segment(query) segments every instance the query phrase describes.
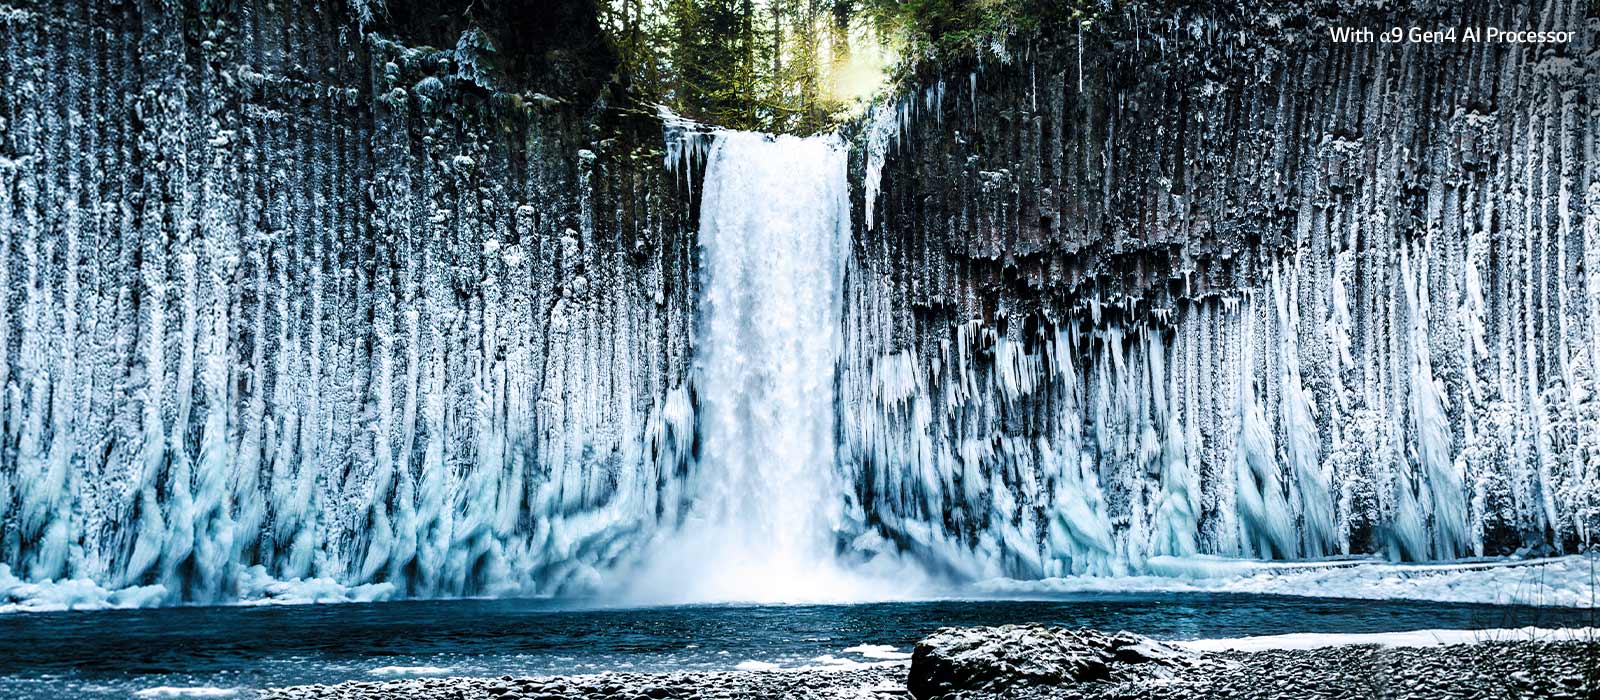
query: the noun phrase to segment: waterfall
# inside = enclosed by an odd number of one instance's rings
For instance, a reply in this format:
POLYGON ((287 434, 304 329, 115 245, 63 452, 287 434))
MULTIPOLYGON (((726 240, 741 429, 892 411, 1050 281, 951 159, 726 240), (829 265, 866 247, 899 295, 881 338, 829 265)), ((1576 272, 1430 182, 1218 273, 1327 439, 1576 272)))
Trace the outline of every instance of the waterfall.
POLYGON ((653 571, 643 576, 643 597, 653 600, 809 600, 859 593, 855 578, 833 559, 833 539, 847 487, 835 473, 836 365, 840 353, 843 273, 850 232, 846 145, 836 135, 803 138, 725 131, 717 133, 707 155, 699 232, 701 251, 701 308, 695 338, 700 435, 696 501, 682 528, 653 550, 653 571))
POLYGON ((844 146, 836 138, 795 139, 732 132, 720 135, 709 160, 700 224, 704 283, 696 365, 701 377, 703 464, 709 525, 748 538, 744 564, 775 567, 770 574, 798 573, 822 552, 819 520, 838 490, 832 481, 835 363, 839 350, 842 259, 850 232, 844 146))
MULTIPOLYGON (((851 126, 855 162, 839 135, 806 139, 717 131, 664 112, 660 145, 574 95, 492 92, 461 56, 335 21, 294 3, 217 9, 221 33, 196 52, 185 2, 104 12, 88 3, 33 3, 0 15, 0 58, 11 67, 0 100, 0 605, 86 605, 617 592, 643 598, 782 600, 912 595, 906 571, 925 569, 950 580, 1162 573, 1195 556, 1292 559, 1371 554, 1410 560, 1564 553, 1592 545, 1600 528, 1600 188, 1582 59, 1593 38, 1561 48, 1470 46, 1442 73, 1427 53, 1248 53, 1169 27, 1226 27, 1196 8, 1175 8, 1184 21, 1138 21, 1162 52, 1110 50, 1081 70, 1075 52, 1047 50, 942 76, 931 64, 851 126), (1378 84, 1338 79, 1376 71, 1401 77, 1378 84)), ((1526 15, 1580 21, 1583 4, 1561 0, 1526 15)))

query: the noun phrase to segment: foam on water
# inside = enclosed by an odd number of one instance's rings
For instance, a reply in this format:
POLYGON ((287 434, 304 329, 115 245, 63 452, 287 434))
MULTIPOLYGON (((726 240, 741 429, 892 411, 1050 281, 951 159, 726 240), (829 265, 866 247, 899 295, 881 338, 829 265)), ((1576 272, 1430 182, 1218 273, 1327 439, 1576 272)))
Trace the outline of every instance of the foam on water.
POLYGON ((384 666, 369 670, 368 673, 375 676, 393 677, 400 676, 434 676, 452 673, 454 669, 448 667, 426 666, 384 666))
POLYGON ((161 699, 182 698, 218 698, 235 697, 240 693, 238 689, 204 686, 186 687, 160 686, 137 691, 133 694, 139 698, 161 699))
POLYGON ((883 645, 863 644, 844 649, 844 653, 855 653, 867 658, 887 660, 906 660, 911 658, 912 654, 908 652, 898 652, 893 645, 883 645))

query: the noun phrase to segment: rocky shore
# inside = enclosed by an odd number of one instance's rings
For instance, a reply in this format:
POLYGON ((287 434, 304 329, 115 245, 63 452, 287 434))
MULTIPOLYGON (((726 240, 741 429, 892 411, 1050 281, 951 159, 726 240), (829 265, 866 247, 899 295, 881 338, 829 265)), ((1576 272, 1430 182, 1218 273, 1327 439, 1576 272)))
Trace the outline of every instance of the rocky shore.
POLYGON ((724 700, 763 698, 870 700, 911 697, 906 690, 906 666, 904 662, 862 668, 831 670, 644 673, 606 673, 591 675, 532 678, 433 678, 383 682, 350 682, 333 685, 313 685, 269 690, 258 696, 262 700, 645 700, 681 699, 724 700))
POLYGON ((1068 700, 1223 698, 1253 699, 1304 698, 1600 698, 1600 641, 1493 641, 1419 648, 1349 645, 1315 649, 1197 652, 1131 635, 1019 625, 993 628, 943 629, 918 644, 913 661, 843 669, 714 672, 624 673, 532 678, 435 678, 382 682, 355 682, 270 689, 259 697, 271 700, 556 700, 560 699, 627 700, 767 698, 874 700, 897 698, 964 700, 1068 700))

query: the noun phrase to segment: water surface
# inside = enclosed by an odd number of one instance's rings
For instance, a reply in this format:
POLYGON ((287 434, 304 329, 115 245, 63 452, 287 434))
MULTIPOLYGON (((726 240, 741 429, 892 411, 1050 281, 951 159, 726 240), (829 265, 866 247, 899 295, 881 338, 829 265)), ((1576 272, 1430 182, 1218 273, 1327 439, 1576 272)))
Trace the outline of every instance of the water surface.
POLYGON ((442 674, 487 676, 587 673, 613 671, 726 670, 763 664, 791 667, 880 660, 885 645, 906 653, 917 639, 941 626, 1035 622, 1131 631, 1169 640, 1311 632, 1348 633, 1440 628, 1469 629, 1531 625, 1570 626, 1590 624, 1593 611, 1425 602, 1351 600, 1194 593, 1099 594, 1066 595, 1046 600, 964 600, 797 606, 706 605, 634 609, 597 607, 581 601, 519 600, 459 600, 261 607, 193 607, 0 615, 0 695, 7 698, 126 697, 161 686, 235 689, 246 698, 251 688, 442 674))

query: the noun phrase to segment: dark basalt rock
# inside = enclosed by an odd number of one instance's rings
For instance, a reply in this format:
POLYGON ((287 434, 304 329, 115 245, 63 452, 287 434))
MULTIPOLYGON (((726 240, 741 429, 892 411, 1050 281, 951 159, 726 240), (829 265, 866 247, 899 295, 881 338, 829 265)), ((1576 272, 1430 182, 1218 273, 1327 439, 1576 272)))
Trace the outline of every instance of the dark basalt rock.
POLYGON ((1192 654, 1128 632, 1109 634, 1089 629, 1072 630, 1032 624, 971 628, 942 628, 916 645, 906 688, 918 699, 937 697, 960 690, 996 691, 1017 686, 1132 680, 1195 666, 1198 661, 1192 654))
MULTIPOLYGON (((1305 650, 1234 651, 1189 655, 1126 633, 1116 635, 1023 626, 969 630, 940 630, 919 647, 911 679, 925 678, 930 656, 963 646, 969 653, 993 653, 988 662, 1033 667, 1051 660, 1061 646, 1077 650, 1077 658, 1094 658, 1110 677, 1106 681, 1038 681, 978 689, 938 689, 948 700, 1365 700, 1371 698, 1422 698, 1446 700, 1480 700, 1484 698, 1556 698, 1578 700, 1600 699, 1600 642, 1582 639, 1562 642, 1505 641, 1418 648, 1363 646, 1338 646, 1305 650), (1013 638, 1000 631, 1015 630, 1013 638)), ((538 700, 637 700, 644 698, 847 700, 906 698, 904 665, 827 670, 716 672, 629 673, 516 679, 517 695, 538 700)), ((432 677, 428 678, 265 689, 255 696, 262 700, 495 700, 489 689, 509 685, 505 680, 432 677)), ((912 685, 911 695, 926 699, 930 692, 912 685)))

